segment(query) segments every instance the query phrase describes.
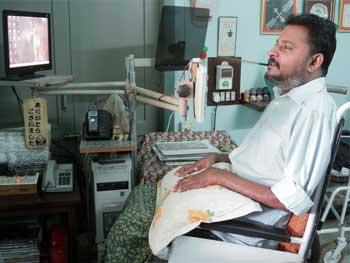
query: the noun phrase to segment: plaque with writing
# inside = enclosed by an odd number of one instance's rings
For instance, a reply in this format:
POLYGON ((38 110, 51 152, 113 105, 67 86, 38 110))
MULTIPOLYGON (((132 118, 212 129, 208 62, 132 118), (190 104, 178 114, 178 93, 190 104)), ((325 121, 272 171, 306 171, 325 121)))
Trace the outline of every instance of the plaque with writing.
POLYGON ((25 139, 26 147, 30 149, 45 148, 48 144, 49 139, 48 128, 47 105, 45 98, 32 98, 24 100, 23 105, 24 116, 25 134, 25 139))

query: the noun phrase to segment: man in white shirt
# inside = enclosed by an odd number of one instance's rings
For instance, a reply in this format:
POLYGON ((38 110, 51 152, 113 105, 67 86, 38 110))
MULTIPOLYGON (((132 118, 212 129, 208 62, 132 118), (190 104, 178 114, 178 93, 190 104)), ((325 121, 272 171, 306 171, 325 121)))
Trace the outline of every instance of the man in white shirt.
MULTIPOLYGON (((301 15, 289 18, 275 45, 268 53, 269 59, 266 77, 279 88, 279 95, 266 109, 256 124, 251 130, 241 145, 228 155, 210 155, 200 160, 193 165, 184 167, 178 171, 179 177, 206 168, 203 172, 181 179, 175 187, 175 191, 185 191, 217 184, 249 197, 263 205, 264 211, 250 214, 245 218, 280 227, 286 226, 287 221, 290 214, 300 215, 308 211, 314 203, 310 198, 325 172, 330 156, 332 140, 336 125, 335 120, 336 106, 332 98, 327 92, 325 81, 326 74, 336 48, 336 41, 335 37, 336 29, 333 23, 313 15, 301 15), (210 167, 217 162, 231 162, 234 173, 210 167)), ((256 239, 247 239, 237 235, 230 235, 214 232, 226 241, 246 243, 248 245, 269 246, 267 241, 256 239)))
MULTIPOLYGON (((336 28, 332 22, 313 15, 301 15, 288 19, 286 28, 281 32, 274 48, 268 52, 269 59, 266 77, 279 88, 280 96, 272 101, 240 146, 229 155, 210 155, 200 160, 193 165, 184 167, 178 170, 178 175, 182 176, 204 169, 204 171, 179 180, 173 191, 183 191, 215 185, 221 185, 261 203, 264 211, 249 214, 245 218, 276 226, 284 227, 291 213, 298 215, 305 213, 313 205, 310 197, 324 174, 330 157, 332 139, 335 128, 335 119, 336 105, 327 92, 324 78, 336 48, 336 28), (232 164, 235 173, 211 167, 216 162, 227 162, 232 164)), ((148 262, 151 258, 151 252, 147 242, 148 230, 154 215, 156 194, 156 184, 148 184, 133 188, 124 210, 112 227, 106 241, 106 262, 148 262)), ((272 247, 276 244, 260 239, 247 239, 241 236, 214 232, 222 239, 232 242, 258 246, 272 247)))

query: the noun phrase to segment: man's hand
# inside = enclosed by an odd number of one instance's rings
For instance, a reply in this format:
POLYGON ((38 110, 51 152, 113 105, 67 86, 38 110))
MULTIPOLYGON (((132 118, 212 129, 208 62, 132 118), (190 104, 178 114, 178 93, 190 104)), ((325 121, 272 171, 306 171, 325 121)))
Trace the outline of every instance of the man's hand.
POLYGON ((179 180, 175 186, 174 185, 173 191, 177 192, 181 192, 190 190, 194 189, 203 188, 212 185, 217 184, 217 177, 221 175, 218 173, 220 169, 213 168, 209 168, 197 174, 196 174, 188 176, 184 178, 179 180))
POLYGON ((210 154, 205 156, 193 164, 189 165, 185 165, 180 168, 180 169, 176 171, 176 175, 179 176, 184 176, 201 170, 209 168, 212 165, 216 163, 216 155, 214 154, 210 154))

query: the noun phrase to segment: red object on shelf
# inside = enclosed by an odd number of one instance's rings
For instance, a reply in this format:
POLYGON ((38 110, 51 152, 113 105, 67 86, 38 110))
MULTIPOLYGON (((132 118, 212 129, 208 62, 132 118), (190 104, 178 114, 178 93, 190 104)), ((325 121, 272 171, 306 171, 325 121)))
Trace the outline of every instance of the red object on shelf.
POLYGON ((207 53, 203 51, 200 53, 200 57, 202 60, 206 58, 207 57, 207 53))
POLYGON ((67 234, 64 228, 57 225, 52 225, 51 230, 50 249, 49 247, 50 257, 50 263, 66 263, 67 261, 67 246, 66 241, 67 243, 67 237, 66 239, 67 234))

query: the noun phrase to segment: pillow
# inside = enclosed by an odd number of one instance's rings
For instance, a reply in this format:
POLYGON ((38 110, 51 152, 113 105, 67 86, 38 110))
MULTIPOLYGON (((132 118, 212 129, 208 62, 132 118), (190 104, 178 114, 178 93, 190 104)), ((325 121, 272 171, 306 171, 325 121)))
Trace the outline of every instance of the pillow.
MULTIPOLYGON (((158 182, 157 189, 156 211, 149 232, 149 244, 152 251, 155 256, 174 239, 178 236, 185 234, 198 226, 202 222, 210 223, 227 220, 243 216, 255 211, 262 211, 259 204, 249 198, 218 185, 214 185, 199 189, 191 190, 183 192, 173 192, 172 190, 176 183, 181 177, 176 176, 175 173, 180 167, 172 170, 165 175, 162 180, 158 182)), ((226 163, 217 163, 214 167, 231 171, 231 165, 226 163)))
MULTIPOLYGON (((287 228, 287 234, 294 237, 303 237, 308 219, 309 215, 310 214, 306 213, 300 216, 294 215, 292 215, 288 223, 287 228)), ((286 243, 283 242, 279 243, 279 250, 285 251, 293 253, 298 253, 300 245, 299 244, 291 243, 286 243)))

